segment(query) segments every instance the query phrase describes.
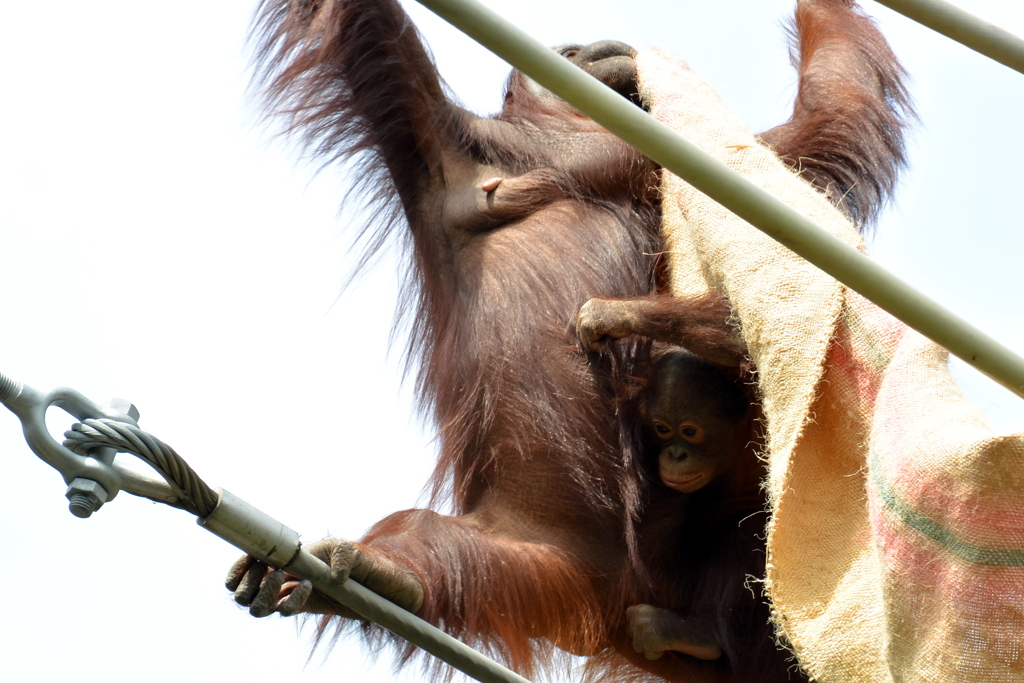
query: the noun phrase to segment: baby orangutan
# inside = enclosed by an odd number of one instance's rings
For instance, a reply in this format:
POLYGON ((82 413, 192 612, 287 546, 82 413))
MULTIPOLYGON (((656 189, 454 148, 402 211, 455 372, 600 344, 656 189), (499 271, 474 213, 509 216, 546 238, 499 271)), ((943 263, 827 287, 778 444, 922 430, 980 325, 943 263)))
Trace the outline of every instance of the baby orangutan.
POLYGON ((651 370, 634 409, 640 462, 649 490, 637 524, 638 556, 651 582, 642 602, 627 609, 627 628, 635 651, 654 661, 667 653, 692 657, 753 680, 788 680, 787 654, 777 649, 765 599, 748 585, 748 577, 763 577, 765 557, 763 536, 767 515, 759 481, 764 472, 756 456, 757 442, 753 427, 757 411, 745 382, 751 371, 738 330, 729 323, 730 310, 727 300, 715 295, 696 300, 656 297, 628 300, 591 299, 581 310, 576 331, 586 349, 599 351, 605 338, 637 334, 654 339, 651 370))
MULTIPOLYGON (((651 573, 679 568, 674 545, 685 545, 689 555, 684 562, 689 577, 701 573, 700 562, 692 563, 695 547, 707 547, 708 538, 697 541, 707 524, 720 521, 705 518, 708 509, 716 509, 733 493, 735 469, 744 461, 750 441, 749 400, 732 376, 679 347, 671 347, 656 361, 641 400, 640 414, 643 436, 642 463, 652 481, 659 480, 670 492, 657 486, 639 525, 640 555, 651 573), (660 510, 652 516, 652 506, 660 510)), ((723 655, 710 619, 688 605, 681 605, 676 594, 663 597, 674 610, 641 603, 626 610, 634 649, 650 659, 660 658, 665 651, 674 651, 705 660, 716 660, 723 655)), ((742 587, 744 576, 736 573, 731 577, 742 587)))

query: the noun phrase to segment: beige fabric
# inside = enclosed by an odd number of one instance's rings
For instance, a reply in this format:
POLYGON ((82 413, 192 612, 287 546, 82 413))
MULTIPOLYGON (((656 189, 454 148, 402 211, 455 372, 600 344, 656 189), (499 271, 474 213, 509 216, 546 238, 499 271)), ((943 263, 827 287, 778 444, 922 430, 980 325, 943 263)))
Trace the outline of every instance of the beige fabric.
MULTIPOLYGON (((730 298, 759 373, 767 435, 767 489, 773 510, 768 539, 769 567, 766 579, 777 624, 808 672, 818 680, 850 683, 900 681, 1024 681, 1024 438, 993 435, 951 382, 942 351, 669 173, 664 181, 664 223, 673 292, 678 296, 719 288, 730 298)), ((863 247, 856 230, 829 202, 775 157, 729 112, 714 91, 683 64, 657 51, 639 55, 642 89, 654 115, 706 151, 850 244, 863 247)))

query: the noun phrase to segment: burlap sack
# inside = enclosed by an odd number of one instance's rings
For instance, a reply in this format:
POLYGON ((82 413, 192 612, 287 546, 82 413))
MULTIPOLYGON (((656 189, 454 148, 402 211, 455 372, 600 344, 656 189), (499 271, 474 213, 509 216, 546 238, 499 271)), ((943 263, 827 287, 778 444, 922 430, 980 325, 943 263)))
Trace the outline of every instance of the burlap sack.
MULTIPOLYGON (((666 236, 673 290, 677 295, 718 288, 729 296, 758 369, 767 433, 767 490, 773 513, 768 532, 769 565, 766 579, 777 627, 811 677, 824 682, 1024 681, 1024 438, 994 435, 951 382, 944 352, 672 175, 663 183, 666 236)), ((775 157, 729 112, 715 92, 683 64, 657 51, 639 55, 643 93, 658 119, 838 237, 863 248, 857 232, 829 202, 775 157)))

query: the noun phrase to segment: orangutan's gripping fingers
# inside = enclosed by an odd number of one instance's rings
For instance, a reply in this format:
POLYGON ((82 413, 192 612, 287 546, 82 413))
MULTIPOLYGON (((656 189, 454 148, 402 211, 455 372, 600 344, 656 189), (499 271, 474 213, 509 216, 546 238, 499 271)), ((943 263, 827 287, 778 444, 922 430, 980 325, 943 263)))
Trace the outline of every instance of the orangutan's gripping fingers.
POLYGON ((314 602, 309 600, 312 592, 312 584, 307 580, 300 580, 279 569, 273 569, 246 554, 231 567, 225 582, 227 589, 233 592, 235 601, 240 605, 248 607, 251 615, 258 618, 266 617, 276 612, 286 616, 291 616, 303 611, 309 611, 307 603, 314 602))
POLYGON ((279 569, 274 569, 264 574, 258 592, 249 605, 249 612, 254 617, 261 618, 273 614, 280 599, 281 589, 285 582, 285 572, 279 569))
MULTIPOLYGON (((409 611, 414 612, 422 605, 424 594, 422 582, 415 573, 378 554, 371 549, 356 543, 337 539, 325 539, 308 548, 311 553, 330 565, 333 582, 342 583, 350 577, 367 588, 409 611)), ((333 610, 346 616, 359 617, 355 614, 335 603, 333 610)))
POLYGON ((648 660, 656 660, 663 656, 666 649, 653 623, 651 612, 654 608, 648 605, 636 605, 627 609, 628 633, 631 638, 634 651, 645 655, 648 660))
POLYGON ((584 349, 588 351, 597 352, 602 350, 601 340, 605 337, 604 324, 599 309, 602 302, 597 299, 591 299, 584 304, 578 315, 576 329, 577 338, 584 349))
POLYGON ((333 581, 340 584, 345 582, 351 574, 354 566, 359 562, 359 552, 357 547, 351 542, 333 539, 330 543, 329 551, 324 559, 330 567, 333 581))
POLYGON ((256 560, 248 555, 244 555, 235 562, 230 569, 225 580, 225 586, 230 592, 235 592, 238 588, 250 567, 256 560))
POLYGON ((643 653, 648 660, 658 659, 667 651, 679 652, 704 661, 713 661, 722 657, 722 650, 712 635, 710 624, 705 620, 693 618, 684 618, 669 610, 641 604, 627 608, 628 632, 633 641, 633 647, 636 652, 643 653))
POLYGON ((577 318, 576 334, 583 348, 589 351, 601 352, 605 338, 624 338, 634 333, 631 322, 629 302, 608 299, 592 298, 585 303, 581 308, 577 318))
POLYGON ((232 567, 227 584, 230 591, 232 583, 235 583, 234 598, 237 604, 250 607, 260 590, 264 577, 269 570, 268 566, 250 557, 246 557, 239 561, 232 567), (239 574, 241 567, 245 564, 245 570, 239 574))
POLYGON ((306 603, 313 591, 312 583, 308 580, 286 582, 279 593, 285 596, 278 600, 274 610, 284 616, 292 616, 301 612, 306 603))

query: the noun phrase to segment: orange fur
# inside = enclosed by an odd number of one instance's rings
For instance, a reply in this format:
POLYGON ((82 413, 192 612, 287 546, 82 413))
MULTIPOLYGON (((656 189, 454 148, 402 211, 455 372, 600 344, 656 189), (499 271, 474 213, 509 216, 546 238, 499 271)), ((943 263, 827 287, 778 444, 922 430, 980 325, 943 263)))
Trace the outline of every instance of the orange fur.
MULTIPOLYGON (((285 116, 287 130, 299 136, 310 154, 326 162, 350 160, 360 168, 358 190, 375 209, 376 222, 361 234, 368 258, 401 226, 410 261, 400 306, 413 330, 409 359, 424 410, 439 428, 440 457, 432 479, 432 505, 450 504, 453 517, 416 509, 388 516, 366 536, 359 551, 414 571, 425 589, 420 615, 528 673, 556 660, 555 647, 598 656, 679 680, 728 680, 729 672, 716 665, 683 661, 647 663, 630 654, 624 631, 625 609, 652 587, 637 556, 644 484, 633 438, 613 389, 620 378, 641 377, 649 344, 634 340, 617 341, 607 355, 589 357, 578 349, 572 332, 579 306, 592 297, 631 298, 653 295, 659 260, 657 170, 653 163, 563 103, 538 91, 516 72, 507 83, 504 109, 492 118, 479 118, 450 101, 418 34, 396 0, 264 0, 257 30, 260 83, 266 86, 269 108, 285 116)), ((835 194, 856 217, 868 217, 888 190, 902 159, 900 116, 905 103, 898 66, 870 22, 839 0, 802 0, 796 24, 801 38, 801 91, 792 121, 764 135, 782 154, 804 165, 808 179, 835 194), (882 85, 847 78, 837 93, 822 96, 821 82, 848 59, 865 66, 882 85)), ((713 348, 721 336, 706 319, 722 307, 691 301, 692 343, 713 348)), ((593 44, 562 52, 583 68, 593 44)), ((614 82, 628 87, 630 74, 618 71, 614 82)), ((620 50, 606 43, 589 54, 620 50)), ((335 621, 328 617, 318 631, 323 636, 335 621)), ((365 626, 372 643, 382 634, 365 626)))

